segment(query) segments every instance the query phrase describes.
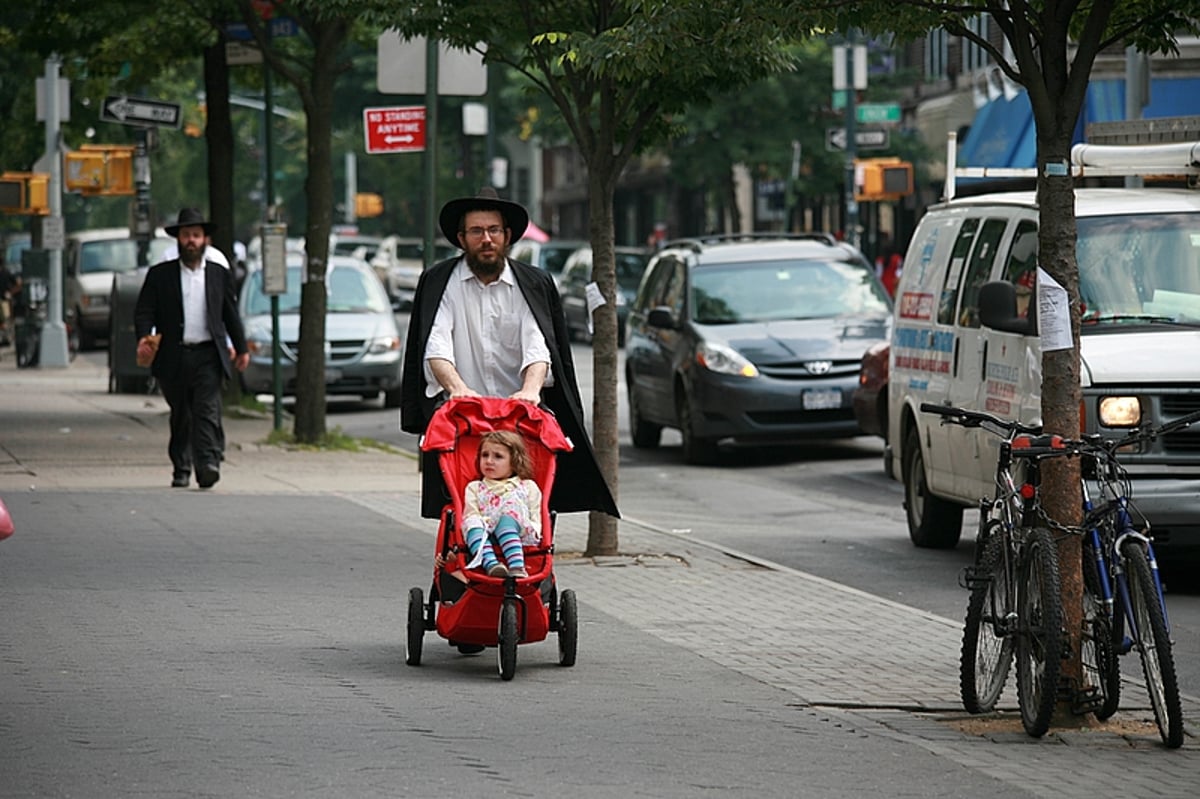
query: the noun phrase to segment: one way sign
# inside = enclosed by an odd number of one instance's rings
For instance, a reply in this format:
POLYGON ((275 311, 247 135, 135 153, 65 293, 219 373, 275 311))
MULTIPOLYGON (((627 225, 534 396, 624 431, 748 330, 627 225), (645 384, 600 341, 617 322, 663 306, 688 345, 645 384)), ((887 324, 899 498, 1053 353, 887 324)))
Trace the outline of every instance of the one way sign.
MULTIPOLYGON (((857 129, 855 133, 855 143, 856 149, 876 149, 888 147, 889 135, 887 129, 857 129)), ((847 143, 847 133, 845 127, 827 128, 826 135, 826 150, 831 151, 845 151, 847 143)))
POLYGON ((402 107, 368 108, 363 111, 366 153, 420 152, 425 149, 425 106, 406 106, 402 107))
POLYGON ((101 120, 139 126, 160 126, 181 128, 181 105, 141 98, 122 96, 110 96, 105 98, 101 111, 101 120))

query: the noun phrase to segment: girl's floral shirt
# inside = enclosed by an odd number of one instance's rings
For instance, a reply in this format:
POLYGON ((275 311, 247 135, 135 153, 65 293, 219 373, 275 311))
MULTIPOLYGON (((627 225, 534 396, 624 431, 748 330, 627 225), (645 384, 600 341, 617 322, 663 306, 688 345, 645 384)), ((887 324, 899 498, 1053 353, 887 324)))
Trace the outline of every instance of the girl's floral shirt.
POLYGON ((465 495, 463 531, 482 527, 490 535, 502 515, 510 515, 521 525, 522 543, 527 546, 536 546, 541 542, 542 494, 539 486, 532 480, 513 476, 504 480, 480 479, 468 484, 465 495))

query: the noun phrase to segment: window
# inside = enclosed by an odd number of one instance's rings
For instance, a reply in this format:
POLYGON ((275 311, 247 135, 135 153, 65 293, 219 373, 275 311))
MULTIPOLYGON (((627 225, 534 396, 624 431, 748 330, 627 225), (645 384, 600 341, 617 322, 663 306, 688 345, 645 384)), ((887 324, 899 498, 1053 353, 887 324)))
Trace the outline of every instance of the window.
POLYGON ((964 327, 977 328, 981 326, 978 310, 978 300, 979 290, 990 278, 998 247, 1008 222, 1003 219, 989 219, 984 224, 973 251, 969 267, 964 277, 959 318, 959 324, 964 327))
POLYGON ((964 262, 970 251, 979 223, 979 219, 969 218, 964 221, 954 245, 939 301, 938 312, 938 323, 952 326, 957 305, 959 280, 964 262))

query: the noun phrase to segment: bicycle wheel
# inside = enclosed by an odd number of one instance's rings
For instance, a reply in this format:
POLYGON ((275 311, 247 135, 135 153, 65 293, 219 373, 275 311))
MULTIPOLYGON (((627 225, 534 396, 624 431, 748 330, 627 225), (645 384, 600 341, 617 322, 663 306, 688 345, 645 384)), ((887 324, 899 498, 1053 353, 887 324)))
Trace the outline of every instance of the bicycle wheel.
POLYGON ((1017 609, 1019 630, 1016 648, 1018 700, 1024 728, 1031 737, 1041 737, 1048 729, 1056 701, 1063 649, 1062 611, 1056 546, 1049 531, 1043 527, 1026 530, 1021 549, 1017 609))
POLYGON ((1181 703, 1170 641, 1158 592, 1154 584, 1146 554, 1141 542, 1129 540, 1122 545, 1120 552, 1124 565, 1133 622, 1130 632, 1140 656, 1148 690, 1160 735, 1168 748, 1178 748, 1183 743, 1183 725, 1181 703))
POLYGON ((965 621, 960 663, 960 688, 964 708, 971 713, 986 713, 992 711, 1002 692, 1013 660, 1014 643, 1009 624, 1012 614, 1009 602, 1011 581, 1006 535, 994 532, 987 537, 972 584, 965 621))
POLYGON ((1120 695, 1120 678, 1119 661, 1113 637, 1112 624, 1104 605, 1100 571, 1097 564, 1090 536, 1085 536, 1082 543, 1083 611, 1080 657, 1083 671, 1082 704, 1101 721, 1110 717, 1118 710, 1120 695))

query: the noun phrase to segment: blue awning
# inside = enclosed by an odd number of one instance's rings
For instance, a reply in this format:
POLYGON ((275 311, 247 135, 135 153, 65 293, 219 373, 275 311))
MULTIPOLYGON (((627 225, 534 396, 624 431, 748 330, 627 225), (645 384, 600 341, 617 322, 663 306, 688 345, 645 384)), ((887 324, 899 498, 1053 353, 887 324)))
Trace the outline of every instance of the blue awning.
MULTIPOLYGON (((1036 166, 1036 132, 1030 102, 1023 88, 1012 100, 1001 97, 991 101, 979 109, 967 135, 959 147, 958 164, 964 167, 997 167, 1030 168, 1036 166)), ((1155 78, 1151 80, 1150 102, 1143 112, 1143 118, 1149 119, 1176 116, 1200 115, 1200 78, 1155 78)), ((1086 124, 1095 123, 1125 120, 1125 83, 1122 78, 1091 81, 1072 143, 1083 141, 1086 124)))
POLYGON ((958 162, 961 166, 980 167, 994 167, 1035 166, 1036 144, 1031 106, 1026 92, 1022 89, 1012 100, 1000 96, 980 108, 959 150, 958 162))

